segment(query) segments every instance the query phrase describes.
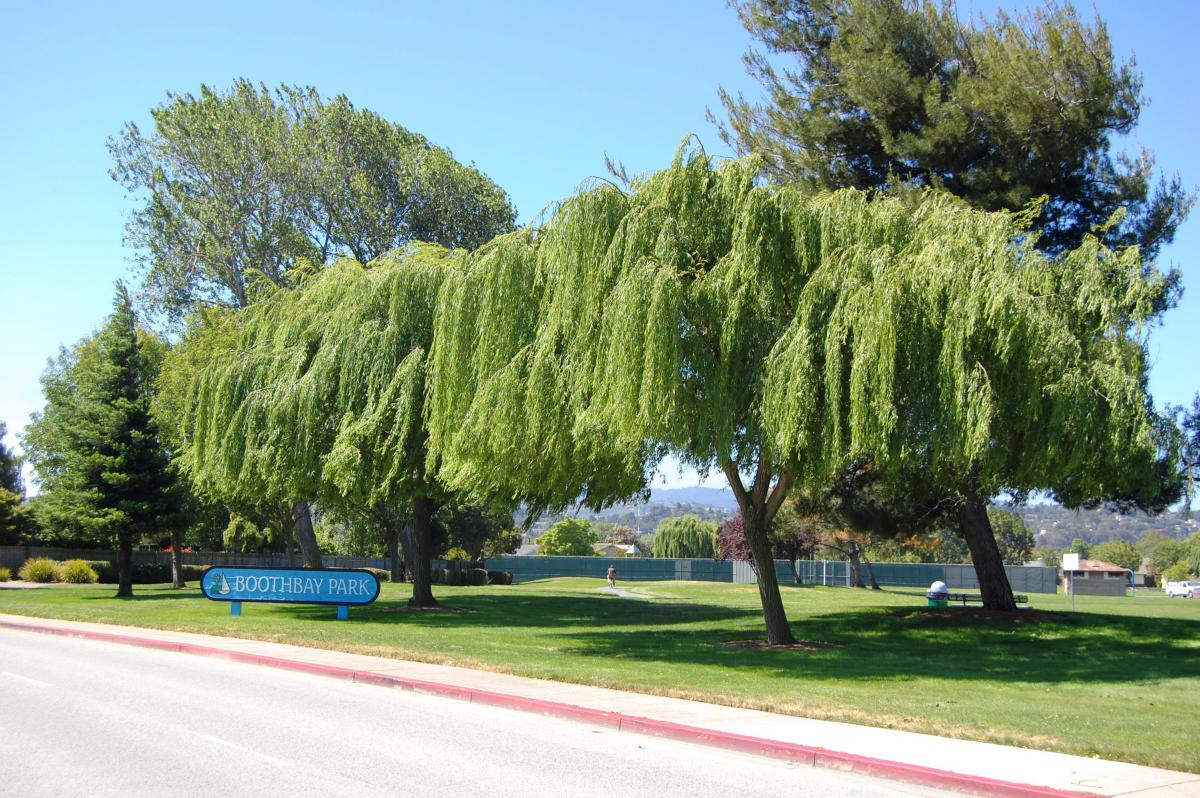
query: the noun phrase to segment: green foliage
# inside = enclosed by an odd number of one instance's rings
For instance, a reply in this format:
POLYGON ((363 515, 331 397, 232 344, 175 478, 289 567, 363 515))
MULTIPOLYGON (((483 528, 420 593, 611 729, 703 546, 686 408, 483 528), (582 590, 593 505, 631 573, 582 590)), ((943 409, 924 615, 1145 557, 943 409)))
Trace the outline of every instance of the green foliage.
POLYGON ((464 580, 463 584, 467 586, 485 586, 489 584, 489 573, 486 569, 476 568, 462 570, 464 580))
POLYGON ((489 508, 484 505, 460 502, 452 502, 438 512, 437 518, 447 532, 446 542, 451 547, 445 558, 479 561, 485 557, 485 551, 491 542, 500 539, 511 540, 512 518, 511 514, 489 508), (454 551, 460 552, 462 556, 451 556, 454 551))
POLYGON ((377 577, 380 582, 390 582, 391 575, 389 570, 379 568, 367 567, 362 570, 368 571, 377 577))
POLYGON ((510 526, 497 532, 485 542, 482 553, 484 558, 495 557, 516 552, 522 543, 523 536, 521 528, 510 526))
MULTIPOLYGON (((1158 496, 1160 453, 1145 392, 1146 359, 1139 337, 1171 286, 1133 250, 1112 251, 1093 238, 1057 258, 1037 250, 1027 214, 979 211, 945 193, 925 190, 884 197, 851 190, 815 194, 795 185, 774 187, 755 180, 762 164, 754 159, 715 163, 701 153, 681 151, 670 168, 636 181, 627 194, 608 184, 592 187, 567 200, 541 229, 503 235, 471 255, 469 269, 445 281, 430 358, 429 439, 439 476, 454 490, 521 497, 535 507, 560 508, 580 501, 594 509, 639 493, 653 467, 669 451, 699 470, 722 469, 742 503, 753 506, 746 538, 766 550, 766 528, 787 490, 798 485, 816 496, 855 461, 868 456, 886 483, 921 504, 969 493, 981 503, 1002 490, 1047 489, 1067 505, 1118 492, 1158 496)), ((778 595, 767 586, 761 593, 772 639, 787 643, 778 595)))
POLYGON ((1034 557, 1041 560, 1045 566, 1057 568, 1061 568, 1062 556, 1062 551, 1052 547, 1039 547, 1034 550, 1034 557))
POLYGON ((71 559, 60 564, 58 576, 59 581, 76 584, 94 583, 98 581, 98 574, 87 561, 79 559, 71 559))
POLYGON ((660 558, 687 558, 710 559, 715 556, 717 527, 715 523, 702 521, 696 516, 691 514, 665 519, 658 527, 655 533, 653 556, 660 558))
POLYGON ((1132 544, 1127 541, 1110 541, 1098 545, 1092 548, 1089 557, 1107 562, 1136 572, 1140 568, 1143 557, 1140 551, 1132 544))
POLYGON ((5 567, 0 567, 0 582, 10 581, 12 577, 12 573, 10 568, 5 567))
POLYGON ((1111 139, 1134 131, 1143 102, 1141 77, 1133 65, 1116 62, 1104 23, 1085 24, 1071 6, 1052 2, 1024 17, 999 13, 991 20, 969 18, 952 4, 928 0, 841 0, 831 3, 802 0, 744 0, 736 5, 745 27, 772 55, 753 49, 744 57, 748 72, 766 88, 767 100, 760 106, 722 90, 721 99, 730 119, 720 127, 723 138, 740 152, 759 154, 772 178, 828 188, 894 187, 897 183, 942 187, 982 209, 1019 211, 1038 201, 1034 217, 1043 247, 1056 253, 1077 246, 1098 228, 1109 246, 1136 244, 1149 259, 1172 237, 1194 201, 1177 177, 1152 185, 1154 159, 1146 149, 1133 158, 1112 154, 1111 139), (1110 225, 1110 218, 1122 208, 1126 213, 1110 225))
POLYGON ((1181 561, 1184 555, 1184 544, 1180 541, 1165 538, 1153 547, 1148 554, 1150 558, 1152 571, 1157 574, 1163 574, 1175 564, 1181 561))
POLYGON ((1091 557, 1091 553, 1092 547, 1087 541, 1081 538, 1077 538, 1072 541, 1070 547, 1065 551, 1079 554, 1081 559, 1087 559, 1091 557))
POLYGON ((402 505, 415 491, 430 489, 409 476, 424 463, 422 420, 425 351, 430 341, 434 302, 442 281, 456 267, 453 255, 432 246, 386 256, 368 267, 346 260, 309 279, 299 291, 281 291, 225 323, 236 325, 237 335, 221 333, 192 380, 183 423, 190 444, 183 457, 191 479, 207 494, 248 501, 309 495, 338 510, 402 505))
POLYGON ((124 287, 118 283, 113 313, 95 336, 85 339, 51 363, 42 379, 46 403, 43 412, 35 414, 23 437, 27 456, 37 472, 41 491, 37 505, 39 521, 48 535, 109 544, 115 539, 126 541, 170 529, 181 523, 182 490, 176 481, 149 410, 154 383, 157 348, 150 335, 137 329, 130 301, 124 287))
POLYGON ((569 518, 556 523, 536 540, 540 547, 539 554, 550 556, 594 556, 593 544, 598 542, 589 522, 581 519, 569 518))
POLYGON ((511 585, 513 582, 513 576, 512 572, 493 570, 487 570, 488 584, 499 585, 511 585))
POLYGON ((444 559, 451 562, 459 562, 472 561, 471 557, 466 550, 459 547, 451 547, 445 554, 443 558, 444 559))
POLYGON ((640 536, 635 530, 623 525, 614 525, 603 533, 602 540, 603 542, 626 546, 640 544, 640 536))
POLYGON ((1018 513, 996 507, 988 507, 988 516, 1005 565, 1021 565, 1032 558, 1035 541, 1034 536, 1018 513))
POLYGON ((25 492, 20 470, 22 460, 3 442, 8 432, 4 422, 0 420, 0 545, 12 545, 27 541, 34 528, 34 519, 31 506, 24 502, 25 492))
POLYGON ((1165 582, 1174 582, 1187 580, 1198 573, 1197 569, 1193 569, 1186 561, 1181 560, 1166 569, 1162 573, 1162 577, 1165 582))
POLYGON ((225 93, 202 85, 199 94, 168 94, 167 102, 151 110, 155 129, 147 136, 132 122, 107 143, 114 162, 111 177, 146 200, 130 215, 127 238, 138 248, 148 306, 176 321, 197 302, 245 307, 267 286, 294 286, 302 277, 305 261, 322 266, 347 254, 364 263, 417 240, 470 249, 511 228, 516 214, 504 192, 477 169, 457 163, 447 150, 434 146, 423 137, 352 104, 345 96, 323 99, 315 89, 282 85, 274 90, 240 79, 225 93))
POLYGON ((52 559, 46 558, 28 558, 18 571, 19 578, 24 581, 42 583, 49 583, 58 580, 58 563, 52 559))
POLYGON ((223 544, 226 549, 236 552, 259 552, 268 550, 276 536, 274 530, 268 529, 260 529, 249 519, 234 512, 230 517, 229 521, 223 533, 223 544))
POLYGON ((1188 566, 1193 574, 1200 574, 1200 533, 1196 533, 1189 537, 1185 542, 1185 546, 1182 559, 1188 566))

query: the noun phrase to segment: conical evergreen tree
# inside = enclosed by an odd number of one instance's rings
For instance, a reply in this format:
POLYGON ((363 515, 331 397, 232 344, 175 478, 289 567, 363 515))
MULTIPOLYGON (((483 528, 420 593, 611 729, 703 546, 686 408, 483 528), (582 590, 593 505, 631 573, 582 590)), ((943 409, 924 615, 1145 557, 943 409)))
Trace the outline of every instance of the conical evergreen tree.
POLYGON ((174 527, 180 520, 181 495, 169 469, 168 457, 159 440, 149 409, 153 383, 152 367, 143 353, 129 296, 123 284, 117 283, 113 313, 94 339, 78 347, 77 357, 59 359, 67 365, 61 372, 46 374, 47 408, 34 418, 24 440, 40 480, 50 516, 74 513, 80 526, 97 538, 117 539, 119 582, 118 596, 132 596, 132 547, 144 535, 174 527))

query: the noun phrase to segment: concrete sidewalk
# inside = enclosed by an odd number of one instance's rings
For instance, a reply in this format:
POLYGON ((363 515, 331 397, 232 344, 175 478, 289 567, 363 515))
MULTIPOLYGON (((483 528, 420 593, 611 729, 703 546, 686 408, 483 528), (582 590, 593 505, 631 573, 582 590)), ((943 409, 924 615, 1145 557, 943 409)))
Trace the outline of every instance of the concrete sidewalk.
POLYGON ((1032 796, 1084 795, 1200 798, 1200 775, 1096 759, 791 716, 466 669, 224 637, 0 614, 0 628, 65 635, 231 659, 442 695, 465 700, 576 719, 628 731, 646 733, 827 767, 849 770, 985 795, 1032 796))

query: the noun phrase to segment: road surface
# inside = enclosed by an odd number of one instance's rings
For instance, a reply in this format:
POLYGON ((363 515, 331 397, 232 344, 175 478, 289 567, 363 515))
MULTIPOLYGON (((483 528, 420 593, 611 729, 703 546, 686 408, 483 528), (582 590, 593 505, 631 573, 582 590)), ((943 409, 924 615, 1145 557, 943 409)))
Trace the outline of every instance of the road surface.
POLYGON ((783 762, 516 711, 237 662, 78 639, 0 629, 0 796, 203 796, 207 798, 408 795, 422 797, 531 796, 621 798, 680 796, 940 796, 937 790, 783 762))

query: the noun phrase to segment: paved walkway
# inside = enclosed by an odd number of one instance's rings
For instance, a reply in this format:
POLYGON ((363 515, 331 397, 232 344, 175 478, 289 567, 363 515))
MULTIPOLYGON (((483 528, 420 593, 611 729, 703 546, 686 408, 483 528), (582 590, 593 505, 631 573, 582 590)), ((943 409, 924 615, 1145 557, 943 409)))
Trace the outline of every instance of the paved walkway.
POLYGON ((1096 759, 826 721, 821 721, 690 701, 464 669, 279 644, 167 631, 26 617, 0 614, 0 627, 89 638, 195 654, 215 656, 454 697, 460 699, 571 718, 629 731, 654 734, 828 767, 845 769, 988 795, 1033 796, 1095 795, 1146 798, 1200 798, 1200 774, 1184 773, 1096 759))

